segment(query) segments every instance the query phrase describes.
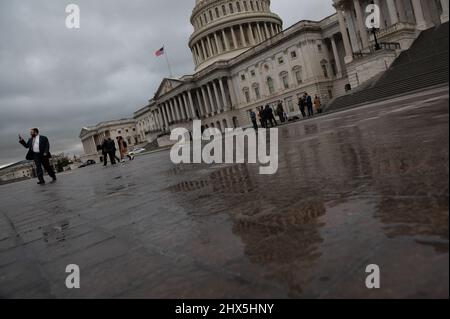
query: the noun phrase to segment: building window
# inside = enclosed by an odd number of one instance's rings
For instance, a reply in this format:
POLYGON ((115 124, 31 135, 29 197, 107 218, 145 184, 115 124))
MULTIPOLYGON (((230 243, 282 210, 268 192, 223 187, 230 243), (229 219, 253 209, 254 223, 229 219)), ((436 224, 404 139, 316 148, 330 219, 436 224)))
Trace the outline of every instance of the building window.
POLYGON ((257 100, 261 99, 261 96, 259 86, 258 84, 254 84, 253 87, 253 91, 254 89, 255 96, 257 100))
POLYGON ((222 5, 222 11, 224 16, 228 15, 227 14, 225 5, 222 5))
POLYGON ((252 11, 254 11, 254 5, 253 1, 250 1, 251 12, 252 11))
POLYGON ((212 21, 213 20, 213 16, 212 11, 209 11, 210 20, 212 21))
POLYGON ((247 1, 244 1, 244 10, 247 11, 248 11, 248 6, 247 1))
POLYGON ((246 102, 246 103, 250 103, 250 93, 248 89, 249 88, 244 88, 243 91, 246 102))
POLYGON ((322 46, 323 45, 319 44, 317 46, 319 52, 322 52, 322 46))
POLYGON ((337 76, 337 69, 335 61, 332 61, 331 64, 332 71, 334 76, 337 76))
POLYGON ((219 15, 219 10, 216 6, 215 10, 216 18, 219 18, 220 14, 219 15))
POLYGON ((246 78, 245 74, 241 74, 241 80, 244 81, 246 80, 246 78))
POLYGON ((270 96, 271 94, 272 96, 275 92, 274 83, 272 78, 270 77, 268 77, 267 80, 267 84, 270 96))
POLYGON ((284 89, 289 89, 289 77, 288 72, 283 72, 280 74, 280 78, 283 84, 284 89))
POLYGON ((285 105, 287 105, 288 109, 288 111, 292 113, 293 111, 294 113, 294 108, 292 98, 287 98, 285 101, 285 105))
POLYGON ((279 57, 278 59, 278 63, 280 64, 284 64, 284 58, 283 57, 279 57))
POLYGON ((302 77, 302 68, 299 66, 297 66, 293 68, 293 72, 297 83, 299 85, 303 82, 302 77))
POLYGON ((256 74, 255 70, 252 70, 251 72, 251 76, 254 77, 256 76, 256 74))
POLYGON ((291 51, 291 57, 292 59, 296 59, 297 57, 297 52, 295 51, 291 51))
POLYGON ((232 15, 234 12, 233 4, 231 2, 229 5, 229 10, 232 15))
POLYGON ((239 2, 236 2, 237 11, 240 12, 241 12, 241 6, 239 2))
POLYGON ((256 1, 256 5, 257 11, 260 11, 260 8, 259 1, 256 1))
POLYGON ((322 60, 321 65, 321 69, 322 67, 323 74, 325 78, 328 78, 328 70, 327 66, 328 62, 326 60, 322 60))

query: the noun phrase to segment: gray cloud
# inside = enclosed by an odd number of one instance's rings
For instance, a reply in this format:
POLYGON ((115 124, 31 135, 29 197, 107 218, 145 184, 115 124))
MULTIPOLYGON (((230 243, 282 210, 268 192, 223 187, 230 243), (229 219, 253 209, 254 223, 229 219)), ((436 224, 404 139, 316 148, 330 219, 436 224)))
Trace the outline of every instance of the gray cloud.
MULTIPOLYGON (((81 153, 81 146, 78 136, 81 127, 105 120, 128 117, 151 97, 163 78, 168 73, 164 58, 155 58, 153 53, 165 43, 175 74, 179 75, 193 73, 193 63, 187 43, 192 30, 189 19, 195 0, 128 0, 75 0, 68 2, 57 0, 1 0, 0 5, 0 132, 0 165, 23 159, 24 151, 17 143, 17 133, 26 135, 29 127, 38 126, 51 140, 53 152, 81 153), (75 3, 81 7, 81 30, 69 30, 65 28, 65 5, 75 3)), ((286 28, 301 19, 318 20, 332 13, 331 0, 302 1, 296 0, 274 0, 271 8, 282 17, 286 28)))

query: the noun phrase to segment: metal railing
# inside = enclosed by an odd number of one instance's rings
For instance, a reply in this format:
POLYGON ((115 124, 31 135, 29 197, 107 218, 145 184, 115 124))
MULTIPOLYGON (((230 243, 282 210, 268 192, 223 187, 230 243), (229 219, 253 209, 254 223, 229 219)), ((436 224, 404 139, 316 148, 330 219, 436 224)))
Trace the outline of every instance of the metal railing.
POLYGON ((360 59, 374 54, 381 51, 394 51, 402 49, 399 43, 389 42, 378 43, 378 47, 374 44, 362 50, 353 53, 353 58, 356 59, 360 59))

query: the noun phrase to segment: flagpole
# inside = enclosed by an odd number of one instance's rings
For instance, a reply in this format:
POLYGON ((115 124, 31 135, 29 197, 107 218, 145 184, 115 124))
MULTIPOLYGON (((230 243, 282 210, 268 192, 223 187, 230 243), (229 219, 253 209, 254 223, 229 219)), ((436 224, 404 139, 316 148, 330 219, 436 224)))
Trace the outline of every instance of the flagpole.
POLYGON ((165 44, 163 47, 164 49, 164 53, 168 67, 169 71, 170 77, 173 78, 172 68, 171 67, 168 56, 165 44))

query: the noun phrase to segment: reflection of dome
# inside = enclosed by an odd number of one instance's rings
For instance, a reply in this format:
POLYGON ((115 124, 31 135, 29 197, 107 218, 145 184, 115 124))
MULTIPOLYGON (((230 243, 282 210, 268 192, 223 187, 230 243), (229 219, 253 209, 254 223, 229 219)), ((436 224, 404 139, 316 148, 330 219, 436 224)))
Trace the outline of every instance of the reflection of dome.
POLYGON ((241 1, 231 0, 196 0, 196 4, 191 17, 191 22, 194 27, 194 32, 191 37, 189 43, 194 59, 197 71, 217 61, 230 59, 238 55, 251 47, 268 39, 282 31, 282 22, 279 16, 270 12, 270 0, 245 0, 241 1))

